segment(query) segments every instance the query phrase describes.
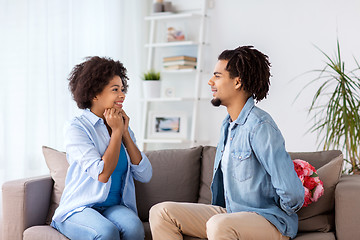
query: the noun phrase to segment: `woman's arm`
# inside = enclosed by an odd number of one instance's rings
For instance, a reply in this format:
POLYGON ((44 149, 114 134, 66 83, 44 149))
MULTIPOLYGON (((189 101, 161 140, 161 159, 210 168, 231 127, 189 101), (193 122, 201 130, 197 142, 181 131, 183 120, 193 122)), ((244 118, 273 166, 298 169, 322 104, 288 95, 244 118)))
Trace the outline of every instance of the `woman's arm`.
POLYGON ((134 142, 131 137, 128 129, 129 125, 129 118, 123 110, 122 109, 122 114, 124 121, 124 126, 122 138, 124 144, 126 148, 132 164, 137 165, 139 164, 142 158, 141 154, 139 150, 134 142))
POLYGON ((123 138, 123 142, 127 150, 131 163, 131 171, 135 180, 142 182, 149 182, 152 176, 152 169, 151 164, 149 160, 145 154, 140 152, 136 144, 136 140, 134 136, 134 134, 129 127, 129 118, 123 110, 122 114, 124 121, 125 125, 124 126, 123 138))
POLYGON ((113 108, 111 109, 106 109, 104 113, 105 118, 107 123, 111 129, 111 136, 109 144, 102 158, 104 165, 103 171, 99 174, 98 179, 101 182, 106 183, 115 169, 116 168, 120 152, 122 137, 123 139, 124 125, 124 121, 121 112, 113 108))

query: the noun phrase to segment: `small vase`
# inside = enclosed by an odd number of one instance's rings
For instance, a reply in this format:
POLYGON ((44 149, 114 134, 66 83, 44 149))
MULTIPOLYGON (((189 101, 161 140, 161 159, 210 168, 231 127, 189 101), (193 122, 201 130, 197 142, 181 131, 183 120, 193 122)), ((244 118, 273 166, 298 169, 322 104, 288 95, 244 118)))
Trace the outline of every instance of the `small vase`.
POLYGON ((163 6, 162 2, 156 2, 154 3, 153 4, 153 12, 156 13, 163 12, 163 6))
POLYGON ((160 98, 161 86, 161 82, 158 80, 144 80, 143 83, 143 90, 144 98, 160 98))

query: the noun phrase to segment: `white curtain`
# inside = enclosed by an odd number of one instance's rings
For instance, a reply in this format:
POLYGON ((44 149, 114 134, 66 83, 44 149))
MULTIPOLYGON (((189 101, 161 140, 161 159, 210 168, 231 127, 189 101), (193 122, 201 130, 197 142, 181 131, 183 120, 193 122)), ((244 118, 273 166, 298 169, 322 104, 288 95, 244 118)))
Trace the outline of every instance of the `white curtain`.
POLYGON ((74 65, 80 63, 88 56, 107 56, 123 62, 128 71, 130 77, 127 109, 135 125, 139 125, 137 115, 136 100, 138 96, 139 83, 138 78, 141 72, 145 23, 143 17, 148 11, 148 1, 137 0, 6 0, 0 0, 0 79, 1 83, 0 106, 0 183, 14 179, 42 174, 49 174, 41 150, 41 146, 45 145, 64 151, 63 140, 63 127, 65 122, 80 112, 77 108, 68 90, 68 82, 67 78, 74 65))

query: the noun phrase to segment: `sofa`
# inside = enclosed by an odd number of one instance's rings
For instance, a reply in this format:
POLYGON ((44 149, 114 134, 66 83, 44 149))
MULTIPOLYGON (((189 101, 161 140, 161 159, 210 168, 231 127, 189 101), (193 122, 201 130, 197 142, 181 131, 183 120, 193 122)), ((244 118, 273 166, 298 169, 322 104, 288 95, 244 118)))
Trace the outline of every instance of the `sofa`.
MULTIPOLYGON (((324 184, 325 194, 316 202, 298 212, 299 218, 299 232, 295 240, 331 240, 336 239, 341 240, 360 239, 360 194, 360 175, 341 175, 343 160, 341 151, 332 150, 316 152, 289 153, 292 159, 299 159, 306 160, 316 168, 319 175, 324 184)), ((48 225, 60 199, 61 193, 64 187, 65 176, 68 165, 66 161, 65 153, 43 146, 44 157, 50 171, 50 175, 5 182, 2 187, 3 197, 3 240, 37 240, 41 239, 62 240, 68 239, 48 225)), ((210 187, 216 148, 212 146, 199 146, 194 148, 150 151, 145 152, 153 166, 153 177, 149 183, 142 183, 136 182, 136 188, 138 212, 140 218, 144 224, 146 235, 146 240, 152 239, 148 220, 149 210, 154 204, 165 201, 204 203, 210 203, 211 199, 210 187)), ((190 236, 184 236, 185 240, 198 239, 190 236)))

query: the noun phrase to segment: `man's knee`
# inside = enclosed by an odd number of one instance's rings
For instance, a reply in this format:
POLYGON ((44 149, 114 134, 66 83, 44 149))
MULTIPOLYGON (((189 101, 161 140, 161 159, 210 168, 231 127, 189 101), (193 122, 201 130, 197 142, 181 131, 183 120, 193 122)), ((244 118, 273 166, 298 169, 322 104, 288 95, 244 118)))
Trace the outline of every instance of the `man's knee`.
POLYGON ((165 213, 166 215, 169 210, 171 211, 172 207, 177 203, 171 202, 161 202, 163 203, 159 203, 151 207, 150 211, 149 212, 149 219, 150 221, 160 218, 158 217, 163 218, 165 213))
POLYGON ((222 233, 220 232, 225 231, 226 231, 229 226, 230 226, 229 221, 229 220, 226 213, 222 214, 218 214, 213 216, 207 221, 206 226, 207 235, 210 236, 221 236, 222 233))

